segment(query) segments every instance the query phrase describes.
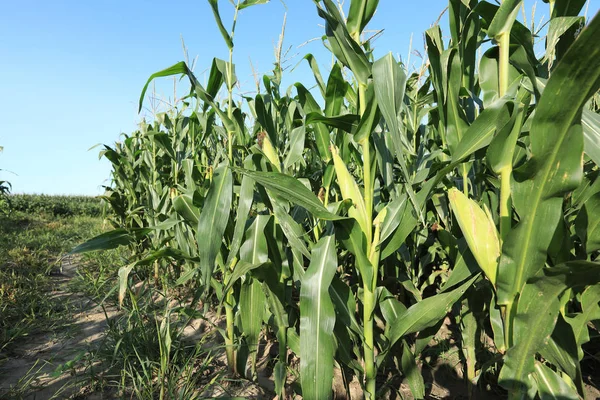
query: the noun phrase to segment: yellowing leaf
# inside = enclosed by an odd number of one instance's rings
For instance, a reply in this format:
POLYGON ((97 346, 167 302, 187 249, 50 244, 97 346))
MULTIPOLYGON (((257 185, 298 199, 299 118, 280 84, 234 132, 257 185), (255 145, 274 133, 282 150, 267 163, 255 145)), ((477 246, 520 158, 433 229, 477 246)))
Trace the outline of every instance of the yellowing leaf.
POLYGON ((448 194, 451 206, 469 247, 480 267, 486 275, 493 285, 495 285, 498 263, 498 259, 500 255, 500 244, 497 231, 489 212, 482 210, 476 202, 470 199, 457 189, 451 188, 448 194))

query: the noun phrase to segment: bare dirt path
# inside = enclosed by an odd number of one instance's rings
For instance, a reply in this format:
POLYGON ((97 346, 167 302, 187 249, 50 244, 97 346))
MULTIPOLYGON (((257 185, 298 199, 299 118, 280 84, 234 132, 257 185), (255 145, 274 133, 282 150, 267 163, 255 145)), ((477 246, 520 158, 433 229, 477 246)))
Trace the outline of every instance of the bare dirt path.
MULTIPOLYGON (((0 399, 34 399, 38 400, 53 399, 82 398, 83 392, 82 384, 74 377, 75 369, 63 368, 65 372, 57 371, 57 368, 75 360, 80 360, 102 340, 106 324, 106 315, 110 317, 115 314, 116 310, 105 310, 80 293, 72 293, 67 284, 76 276, 77 258, 66 258, 62 264, 62 272, 53 275, 53 290, 47 293, 54 301, 68 304, 70 315, 67 325, 50 333, 35 334, 26 339, 22 339, 17 347, 10 351, 7 360, 0 359, 0 399)), ((84 396, 88 399, 108 397, 94 397, 84 396)))

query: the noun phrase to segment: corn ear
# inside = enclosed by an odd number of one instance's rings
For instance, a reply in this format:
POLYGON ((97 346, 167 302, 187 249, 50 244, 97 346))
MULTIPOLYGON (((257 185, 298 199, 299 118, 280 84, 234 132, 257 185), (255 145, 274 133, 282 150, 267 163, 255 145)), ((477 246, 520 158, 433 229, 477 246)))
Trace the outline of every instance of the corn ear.
POLYGON ((353 203, 353 207, 350 208, 348 212, 349 216, 356 219, 365 235, 370 240, 372 230, 371 225, 371 221, 368 220, 365 203, 364 199, 356 182, 353 177, 349 172, 344 162, 339 155, 337 148, 332 145, 331 150, 333 156, 334 166, 337 177, 337 181, 344 199, 351 199, 353 203))
POLYGON ((448 194, 451 206, 469 247, 480 267, 493 285, 495 286, 498 265, 498 261, 500 254, 500 243, 496 227, 487 209, 482 210, 476 202, 470 199, 460 191, 455 188, 451 188, 448 194))
POLYGON ((280 165, 280 160, 277 151, 270 140, 269 135, 265 132, 260 132, 259 135, 259 140, 262 145, 262 150, 265 155, 278 172, 281 172, 280 165))

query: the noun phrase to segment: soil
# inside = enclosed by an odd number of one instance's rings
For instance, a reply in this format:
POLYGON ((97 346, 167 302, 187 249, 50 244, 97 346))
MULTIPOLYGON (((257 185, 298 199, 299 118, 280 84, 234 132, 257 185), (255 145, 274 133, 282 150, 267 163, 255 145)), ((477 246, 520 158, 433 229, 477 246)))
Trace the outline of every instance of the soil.
MULTIPOLYGON (((16 348, 12 349, 8 355, 0 355, 0 398, 28 399, 81 398, 83 387, 73 376, 81 371, 65 368, 64 373, 56 369, 71 361, 80 359, 98 344, 102 338, 106 325, 106 316, 112 317, 117 311, 104 309, 82 295, 69 291, 67 284, 76 274, 76 260, 72 258, 63 260, 62 271, 53 274, 53 290, 47 294, 56 302, 68 303, 73 311, 68 325, 56 333, 46 333, 34 334, 25 340, 21 340, 16 348)), ((85 398, 92 400, 102 397, 85 396, 85 398)))

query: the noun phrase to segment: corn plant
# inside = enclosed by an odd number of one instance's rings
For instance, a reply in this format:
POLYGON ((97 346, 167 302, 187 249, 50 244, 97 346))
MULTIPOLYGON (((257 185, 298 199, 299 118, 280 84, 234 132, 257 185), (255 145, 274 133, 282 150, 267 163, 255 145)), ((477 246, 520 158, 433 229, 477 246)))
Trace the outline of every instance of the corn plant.
MULTIPOLYGON (((10 182, 6 181, 0 181, 0 210, 2 210, 2 212, 8 212, 10 208, 9 207, 9 203, 8 196, 10 193, 11 187, 12 187, 10 182)), ((3 148, 1 145, 0 148, 0 154, 3 150, 3 148)))
POLYGON ((449 0, 450 36, 447 44, 438 25, 425 32, 427 61, 421 70, 411 73, 390 54, 376 60, 364 31, 377 9, 378 0, 351 0, 346 18, 333 0, 312 1, 325 24, 324 42, 334 58, 325 80, 313 55, 306 56, 316 82, 317 94, 300 81, 284 91, 280 86, 284 70, 279 53, 272 74, 263 77, 263 91, 234 102, 236 81, 233 60, 235 26, 241 9, 267 1, 236 1, 231 30, 224 28, 217 0, 208 1, 229 51, 229 61, 214 59, 206 89, 184 61, 152 75, 141 93, 140 108, 151 80, 176 74, 188 77, 191 92, 180 105, 102 153, 113 163, 113 184, 104 196, 113 208, 115 230, 78 247, 77 252, 129 244, 136 255, 119 273, 121 298, 125 298, 131 276, 152 265, 156 284, 186 287, 192 293, 182 311, 197 316, 198 301, 225 309, 224 339, 230 373, 255 379, 258 344, 269 331, 279 347, 273 375, 278 396, 285 397, 290 352, 300 359, 298 370, 302 395, 309 400, 330 398, 336 364, 347 382, 357 376, 367 399, 379 398, 392 384, 378 386, 378 373, 402 372, 416 399, 425 397, 425 384, 416 361, 450 313, 456 322, 466 380, 471 390, 492 369, 511 397, 584 396, 581 368, 582 347, 589 339, 587 323, 598 318, 598 294, 597 171, 600 160, 597 97, 600 81, 598 16, 588 23, 579 15, 584 2, 548 2, 551 14, 543 57, 536 57, 534 33, 516 19, 523 2, 507 0, 498 5, 482 1, 449 0), (486 335, 494 343, 493 355, 485 360, 481 355, 486 335), (217 100, 222 87, 227 93, 225 100, 217 100))

